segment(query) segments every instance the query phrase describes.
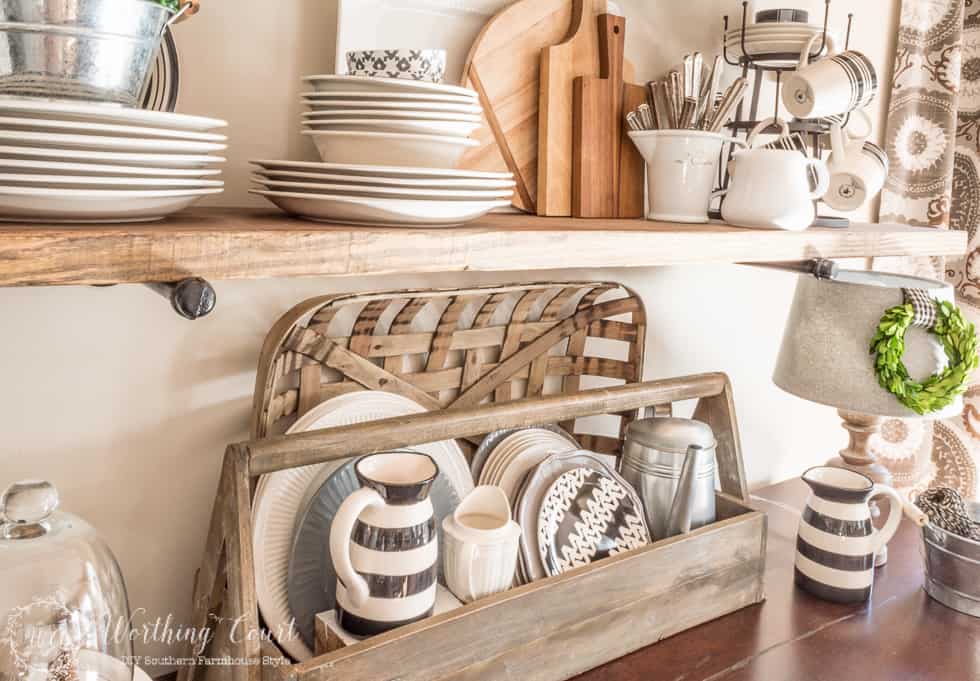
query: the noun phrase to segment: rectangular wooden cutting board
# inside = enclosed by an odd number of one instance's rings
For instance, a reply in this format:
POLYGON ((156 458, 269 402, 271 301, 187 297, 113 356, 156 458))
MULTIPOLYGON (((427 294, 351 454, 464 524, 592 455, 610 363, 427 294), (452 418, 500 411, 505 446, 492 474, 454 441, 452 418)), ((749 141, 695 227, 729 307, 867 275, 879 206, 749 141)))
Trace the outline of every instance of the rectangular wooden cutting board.
MULTIPOLYGON (((537 213, 538 187, 540 71, 542 50, 563 43, 575 35, 586 17, 593 23, 596 14, 606 10, 606 0, 518 0, 495 15, 485 26, 474 42, 463 70, 462 84, 477 91, 484 110, 484 122, 472 137, 481 144, 465 154, 458 166, 465 169, 513 172, 517 184, 512 205, 527 212, 537 213)), ((598 74, 598 49, 596 44, 593 55, 579 56, 578 63, 594 65, 588 72, 598 74)), ((566 127, 569 141, 571 133, 571 115, 569 106, 566 127)), ((624 70, 628 78, 633 71, 628 63, 624 70)), ((567 100, 571 99, 571 80, 569 80, 567 100)), ((570 169, 570 143, 566 152, 570 169)))

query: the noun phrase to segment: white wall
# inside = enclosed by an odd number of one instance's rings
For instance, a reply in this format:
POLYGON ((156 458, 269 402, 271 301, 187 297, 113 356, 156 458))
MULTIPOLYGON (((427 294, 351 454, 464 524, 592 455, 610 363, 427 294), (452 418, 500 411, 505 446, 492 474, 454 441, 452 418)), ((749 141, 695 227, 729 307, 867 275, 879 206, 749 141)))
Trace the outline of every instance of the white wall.
MULTIPOLYGON (((28 477, 50 478, 61 489, 64 507, 89 519, 104 533, 120 560, 129 585, 131 604, 155 617, 173 613, 178 620, 188 614, 193 575, 200 559, 223 446, 246 437, 254 368, 264 334, 280 314, 302 298, 334 291, 470 284, 543 279, 614 279, 636 288, 646 301, 650 321, 646 378, 714 370, 727 371, 734 382, 747 467, 752 485, 785 479, 832 455, 845 441, 834 412, 783 394, 769 380, 794 282, 789 275, 729 266, 524 274, 216 282, 219 304, 213 316, 195 324, 176 318, 164 301, 142 287, 2 289, 0 300, 5 322, 0 344, 0 364, 6 387, 0 399, 3 446, 0 455, 0 484, 28 477)), ((228 118, 232 145, 226 170, 229 191, 211 203, 230 205, 263 205, 246 194, 249 158, 314 158, 312 147, 298 133, 300 76, 333 69, 336 10, 333 0, 236 1, 204 0, 202 14, 178 28, 184 71, 180 111, 228 118)), ((690 0, 682 3, 627 0, 629 51, 643 78, 659 73, 684 52, 698 49, 713 52, 720 40, 721 14, 726 0, 690 0)), ((847 10, 856 12, 855 45, 866 50, 882 71, 889 71, 897 0, 835 0, 834 20, 843 23, 847 10)), ((142 654, 167 654, 166 646, 150 646, 142 654)))

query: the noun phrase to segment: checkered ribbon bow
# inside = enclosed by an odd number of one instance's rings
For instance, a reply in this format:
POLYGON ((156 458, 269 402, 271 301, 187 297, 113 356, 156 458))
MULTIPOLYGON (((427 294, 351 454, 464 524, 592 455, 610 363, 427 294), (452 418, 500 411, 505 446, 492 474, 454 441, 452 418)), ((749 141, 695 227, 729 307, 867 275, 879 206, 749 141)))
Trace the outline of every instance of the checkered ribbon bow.
POLYGON ((911 304, 913 308, 914 314, 911 326, 923 328, 927 330, 932 330, 935 326, 937 321, 936 302, 929 294, 926 290, 918 289, 903 289, 904 300, 906 304, 911 304))

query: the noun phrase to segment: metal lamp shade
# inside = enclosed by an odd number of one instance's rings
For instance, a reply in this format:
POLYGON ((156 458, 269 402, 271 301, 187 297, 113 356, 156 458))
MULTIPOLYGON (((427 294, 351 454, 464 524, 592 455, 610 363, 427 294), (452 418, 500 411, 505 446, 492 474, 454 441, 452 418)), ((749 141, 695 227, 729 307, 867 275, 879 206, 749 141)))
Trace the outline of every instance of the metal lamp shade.
MULTIPOLYGON (((951 287, 940 281, 884 273, 842 270, 834 280, 821 280, 809 275, 800 275, 773 378, 775 384, 785 391, 810 401, 850 411, 885 417, 916 418, 940 418, 957 414, 962 410, 962 400, 958 399, 943 410, 922 416, 902 405, 895 396, 878 385, 869 348, 880 319, 887 310, 904 302, 903 288, 925 289, 935 299, 953 302, 954 295, 951 287)), ((905 366, 914 379, 924 379, 945 367, 947 362, 943 346, 936 336, 920 328, 910 328, 906 336, 905 366)))

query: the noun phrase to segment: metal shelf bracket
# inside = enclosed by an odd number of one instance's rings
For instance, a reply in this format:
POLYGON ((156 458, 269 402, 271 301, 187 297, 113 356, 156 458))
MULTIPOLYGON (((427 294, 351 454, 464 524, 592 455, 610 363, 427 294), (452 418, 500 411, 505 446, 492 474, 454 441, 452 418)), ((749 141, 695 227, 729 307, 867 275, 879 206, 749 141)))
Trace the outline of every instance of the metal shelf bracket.
POLYGON ((210 283, 201 277, 190 277, 177 282, 167 283, 145 283, 147 287, 158 294, 169 300, 174 311, 180 316, 189 320, 197 320, 211 313, 216 305, 216 292, 210 283))

